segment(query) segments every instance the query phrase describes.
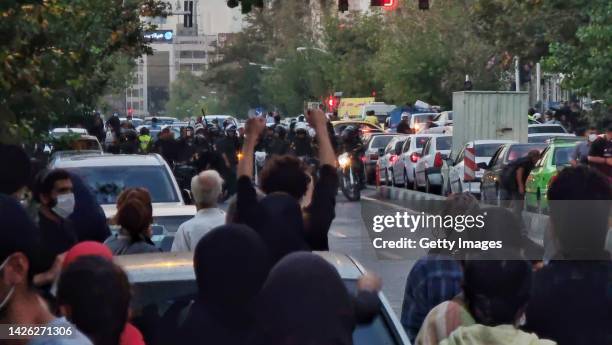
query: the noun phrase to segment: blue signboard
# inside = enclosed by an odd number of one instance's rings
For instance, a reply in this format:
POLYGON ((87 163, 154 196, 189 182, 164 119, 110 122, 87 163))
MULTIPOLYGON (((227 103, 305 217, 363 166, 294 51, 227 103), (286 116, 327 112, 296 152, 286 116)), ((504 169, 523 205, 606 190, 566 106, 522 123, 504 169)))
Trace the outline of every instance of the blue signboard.
POLYGON ((155 31, 150 31, 145 33, 144 36, 145 40, 152 43, 172 43, 174 35, 172 30, 153 30, 155 31))

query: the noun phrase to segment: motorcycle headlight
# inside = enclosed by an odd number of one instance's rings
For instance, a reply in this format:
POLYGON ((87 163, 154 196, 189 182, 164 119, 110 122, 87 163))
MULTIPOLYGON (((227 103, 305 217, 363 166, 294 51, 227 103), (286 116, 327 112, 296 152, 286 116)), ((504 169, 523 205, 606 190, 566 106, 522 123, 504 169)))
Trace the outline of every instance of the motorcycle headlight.
POLYGON ((349 157, 346 155, 342 155, 338 158, 338 162, 341 168, 345 168, 349 166, 351 162, 349 157))

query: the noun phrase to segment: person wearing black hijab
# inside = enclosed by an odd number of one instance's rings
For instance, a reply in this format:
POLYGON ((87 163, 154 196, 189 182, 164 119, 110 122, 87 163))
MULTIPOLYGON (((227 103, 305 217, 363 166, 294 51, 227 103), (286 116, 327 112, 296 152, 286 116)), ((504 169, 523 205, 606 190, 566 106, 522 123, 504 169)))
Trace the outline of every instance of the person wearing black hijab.
POLYGON ((179 332, 180 344, 245 344, 252 334, 254 322, 254 302, 268 274, 270 267, 266 245, 255 231, 244 225, 233 224, 217 227, 204 236, 197 244, 194 255, 194 266, 198 291, 197 299, 190 307, 188 315, 179 332))
POLYGON ((92 241, 103 242, 111 235, 104 212, 93 193, 80 177, 71 173, 71 179, 73 186, 73 191, 75 198, 75 207, 73 212, 69 217, 75 228, 77 237, 79 242, 86 241, 92 241))
POLYGON ((262 289, 258 302, 255 337, 252 344, 259 345, 307 345, 348 345, 352 344, 352 334, 356 325, 356 319, 354 305, 350 295, 336 269, 322 258, 314 254, 302 252, 289 254, 279 262, 271 271, 262 289))
POLYGON ((255 190, 251 189, 249 193, 242 194, 237 200, 237 204, 238 212, 244 222, 255 230, 261 237, 268 247, 272 264, 276 263, 286 255, 292 252, 310 250, 305 238, 304 224, 299 203, 292 197, 285 193, 278 192, 265 196, 261 201, 257 201, 257 196, 255 190))

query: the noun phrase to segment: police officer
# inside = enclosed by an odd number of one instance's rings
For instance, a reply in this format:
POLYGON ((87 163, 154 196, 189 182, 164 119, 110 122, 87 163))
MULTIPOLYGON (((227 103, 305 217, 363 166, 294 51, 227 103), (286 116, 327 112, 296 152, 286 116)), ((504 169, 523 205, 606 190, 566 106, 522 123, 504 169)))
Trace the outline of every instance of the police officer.
POLYGON ((291 152, 298 157, 307 157, 309 158, 313 156, 312 138, 310 136, 308 132, 308 128, 306 124, 302 122, 298 122, 295 127, 295 135, 291 144, 291 152))
POLYGON ((275 155, 283 155, 288 153, 290 148, 290 143, 286 138, 287 130, 280 124, 275 126, 274 130, 273 135, 267 148, 266 152, 268 156, 275 155))

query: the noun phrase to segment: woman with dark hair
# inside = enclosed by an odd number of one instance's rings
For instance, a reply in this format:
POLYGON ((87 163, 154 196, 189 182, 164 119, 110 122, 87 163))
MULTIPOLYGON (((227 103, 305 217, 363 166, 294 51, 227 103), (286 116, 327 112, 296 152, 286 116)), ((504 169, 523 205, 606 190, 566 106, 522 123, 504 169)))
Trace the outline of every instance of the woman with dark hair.
POLYGON ((83 256, 75 260, 64 269, 60 277, 58 286, 57 297, 59 308, 62 314, 90 338, 94 345, 118 345, 127 322, 130 297, 130 286, 126 275, 123 270, 106 258, 98 256, 83 256))
POLYGON ((153 222, 151 197, 148 191, 142 188, 131 188, 123 191, 119 196, 117 200, 117 213, 114 219, 116 224, 120 226, 118 233, 111 235, 104 243, 110 248, 114 255, 123 255, 144 253, 157 252, 161 251, 151 241, 152 234, 150 226, 153 222))

